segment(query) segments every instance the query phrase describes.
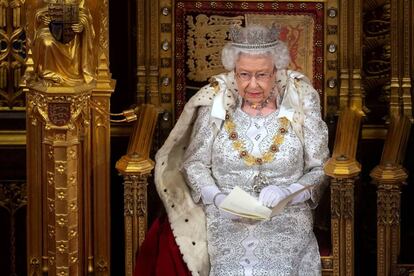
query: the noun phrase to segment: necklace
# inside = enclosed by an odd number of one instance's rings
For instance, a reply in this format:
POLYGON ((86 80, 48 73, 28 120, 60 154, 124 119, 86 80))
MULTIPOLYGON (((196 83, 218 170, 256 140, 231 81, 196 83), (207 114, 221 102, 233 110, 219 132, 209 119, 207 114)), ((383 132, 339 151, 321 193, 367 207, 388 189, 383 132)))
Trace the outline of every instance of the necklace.
POLYGON ((271 96, 270 96, 263 101, 258 103, 253 103, 246 99, 245 98, 244 103, 252 109, 255 110, 257 110, 257 112, 256 116, 262 116, 262 109, 266 107, 269 104, 271 96))
MULTIPOLYGON (((260 166, 266 163, 270 163, 274 159, 275 155, 279 150, 280 145, 283 143, 285 134, 287 133, 287 129, 289 121, 286 117, 279 118, 280 126, 277 132, 272 139, 272 143, 268 150, 261 156, 255 156, 246 150, 244 142, 239 139, 239 136, 236 130, 236 125, 232 119, 230 115, 226 114, 226 119, 224 123, 224 127, 229 136, 229 138, 232 142, 232 148, 239 153, 239 157, 242 158, 247 166, 251 166, 256 165, 260 166)), ((256 192, 260 192, 260 190, 268 184, 268 178, 262 174, 260 169, 259 174, 255 178, 253 189, 256 192)))

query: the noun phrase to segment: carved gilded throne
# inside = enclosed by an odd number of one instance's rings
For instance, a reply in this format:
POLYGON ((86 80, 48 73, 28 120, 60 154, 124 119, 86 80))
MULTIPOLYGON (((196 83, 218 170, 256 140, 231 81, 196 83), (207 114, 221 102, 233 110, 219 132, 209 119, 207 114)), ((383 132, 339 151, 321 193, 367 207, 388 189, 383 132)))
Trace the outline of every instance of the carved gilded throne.
MULTIPOLYGON (((141 102, 145 99, 161 107, 164 111, 161 120, 163 124, 159 126, 161 132, 170 129, 180 114, 186 101, 200 88, 207 83, 210 76, 223 72, 220 57, 222 48, 228 40, 228 27, 234 24, 241 25, 257 23, 268 25, 275 23, 281 27, 281 39, 288 44, 292 56, 291 69, 304 72, 312 81, 314 86, 320 94, 324 117, 332 121, 338 109, 335 100, 338 94, 337 82, 338 78, 338 1, 328 1, 303 2, 293 1, 285 2, 225 1, 159 1, 151 4, 151 12, 141 17, 137 47, 142 49, 138 54, 138 95, 141 102), (159 37, 145 37, 145 34, 158 32, 159 37), (148 24, 150 17, 152 24, 148 24), (157 27, 154 21, 159 22, 157 27)), ((136 206, 151 205, 142 194, 147 192, 147 181, 131 185, 131 172, 126 172, 129 162, 133 164, 131 152, 118 161, 118 170, 124 175, 125 183, 125 226, 126 232, 125 243, 129 245, 125 250, 126 258, 125 263, 127 276, 133 273, 135 251, 142 241, 142 227, 146 227, 148 213, 142 213, 142 209, 136 206), (135 207, 131 213, 131 205, 135 207), (132 239, 134 247, 130 246, 132 239), (131 197, 136 200, 131 202, 131 197)), ((324 249, 323 263, 326 275, 332 274, 333 269, 332 248, 324 249)), ((331 245, 328 222, 323 225, 327 238, 324 244, 331 245)), ((146 171, 135 171, 135 177, 149 175, 146 171)), ((138 11, 145 6, 145 1, 138 1, 138 11)), ((151 133, 145 129, 141 129, 143 135, 151 133)), ((142 152, 139 156, 148 156, 147 152, 142 152)), ((151 122, 155 119, 148 117, 151 122)))
MULTIPOLYGON (((379 250, 377 264, 378 275, 395 275, 397 267, 397 253, 399 245, 392 242, 398 238, 399 225, 393 218, 399 217, 399 209, 389 207, 399 203, 399 189, 406 176, 401 170, 401 150, 396 152, 390 149, 396 141, 404 147, 409 126, 405 117, 412 118, 410 98, 410 64, 402 62, 411 60, 409 22, 397 21, 398 13, 413 5, 407 2, 383 1, 395 19, 391 19, 391 37, 399 39, 389 41, 394 57, 390 65, 393 73, 383 76, 391 81, 390 113, 393 118, 389 136, 385 137, 388 128, 386 124, 364 124, 369 110, 365 105, 367 93, 363 89, 374 88, 380 80, 366 77, 367 65, 363 63, 363 46, 370 47, 374 45, 370 37, 364 39, 362 14, 379 3, 375 0, 367 1, 364 7, 361 0, 347 1, 332 0, 310 1, 184 1, 161 0, 152 2, 143 0, 137 2, 138 18, 138 91, 139 103, 150 102, 159 106, 164 110, 159 128, 161 133, 168 133, 189 97, 207 82, 210 76, 224 71, 220 63, 220 50, 227 40, 228 25, 258 23, 267 24, 276 23, 281 26, 281 39, 286 41, 291 50, 292 58, 291 68, 307 73, 321 97, 323 115, 330 129, 333 143, 332 156, 325 166, 325 173, 331 177, 331 184, 327 207, 321 209, 329 223, 320 225, 326 231, 320 236, 323 270, 323 275, 355 275, 355 196, 357 183, 362 167, 357 158, 358 143, 362 140, 387 139, 382 164, 371 175, 379 185, 378 198, 378 232, 381 237, 378 243, 379 250), (394 185, 390 185, 383 177, 394 175, 394 185), (391 196, 386 200, 384 194, 390 189, 395 197, 391 196), (400 127, 404 129, 401 133, 395 130, 400 127), (392 214, 382 212, 386 210, 392 210, 392 214), (407 51, 397 52, 402 47, 407 51), (406 30, 403 35, 399 28, 406 30), (385 159, 390 164, 387 168, 385 159)), ((126 234, 125 241, 138 239, 134 246, 138 247, 143 239, 139 230, 146 226, 148 213, 141 212, 138 219, 132 221, 141 221, 141 226, 126 234)), ((126 275, 133 273, 135 248, 126 247, 126 275)), ((133 206, 151 206, 151 202, 146 202, 146 198, 135 193, 133 206)), ((144 181, 131 188, 141 192, 145 191, 148 183, 144 181)), ((125 216, 137 216, 126 212, 130 204, 125 207, 125 216)), ((157 144, 162 143, 162 139, 158 136, 157 144)), ((368 32, 373 30, 367 26, 368 32)), ((125 220, 131 222, 131 218, 125 220)))

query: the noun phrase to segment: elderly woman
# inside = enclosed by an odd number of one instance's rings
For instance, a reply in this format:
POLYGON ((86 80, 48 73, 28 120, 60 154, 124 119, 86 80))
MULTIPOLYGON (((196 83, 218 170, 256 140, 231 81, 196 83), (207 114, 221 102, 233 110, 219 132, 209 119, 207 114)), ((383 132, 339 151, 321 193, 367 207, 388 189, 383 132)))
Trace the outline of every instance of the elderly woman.
POLYGON ((203 88, 187 103, 181 116, 166 142, 157 154, 155 177, 158 192, 165 206, 172 231, 185 263, 193 275, 321 275, 320 259, 317 242, 313 232, 312 209, 316 206, 325 182, 325 177, 322 166, 328 157, 327 138, 327 127, 321 117, 319 96, 304 75, 286 69, 290 60, 287 46, 278 39, 277 29, 253 25, 244 28, 236 27, 230 31, 231 42, 226 45, 222 53, 223 66, 230 72, 213 77, 211 84, 203 88), (268 220, 259 221, 239 217, 218 209, 221 203, 236 185, 257 199, 265 206, 272 207, 291 194, 296 193, 281 213, 268 220))

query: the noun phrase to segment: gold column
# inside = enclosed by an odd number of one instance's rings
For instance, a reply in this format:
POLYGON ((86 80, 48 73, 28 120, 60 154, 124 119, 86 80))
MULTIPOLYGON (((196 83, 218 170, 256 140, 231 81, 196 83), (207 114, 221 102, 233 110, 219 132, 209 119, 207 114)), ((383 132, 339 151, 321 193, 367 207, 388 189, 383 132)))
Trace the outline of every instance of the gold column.
POLYGON ((403 55, 403 65, 402 88, 402 114, 408 118, 412 119, 412 105, 411 96, 413 76, 414 64, 411 63, 411 59, 414 54, 413 50, 414 42, 411 37, 414 32, 414 28, 413 26, 414 22, 412 17, 409 12, 413 10, 414 6, 413 2, 409 0, 404 0, 400 8, 403 14, 403 26, 402 26, 404 34, 403 43, 404 50, 403 55))
MULTIPOLYGON (((92 235, 94 243, 94 253, 88 256, 90 260, 94 255, 95 275, 110 275, 110 241, 110 211, 110 120, 109 116, 110 104, 110 96, 114 89, 115 83, 111 79, 108 66, 108 60, 103 52, 99 59, 97 79, 96 87, 92 90, 91 101, 93 107, 91 111, 91 123, 90 127, 91 135, 90 153, 93 153, 90 157, 91 163, 89 172, 90 172, 93 185, 93 189, 92 200, 93 204, 92 209, 93 211, 89 223, 93 223, 93 232, 89 233, 92 235)), ((92 246, 88 245, 89 249, 92 246)), ((89 230, 92 230, 90 226, 89 230)))
POLYGON ((124 178, 124 215, 125 237, 125 275, 129 276, 133 275, 135 264, 135 258, 144 239, 147 228, 148 203, 147 202, 147 179, 154 167, 154 162, 149 157, 151 147, 159 110, 152 105, 145 104, 140 106, 137 116, 138 120, 135 124, 130 141, 127 154, 122 157, 116 164, 117 169, 124 178))
POLYGON ((159 54, 161 46, 167 51, 171 49, 171 41, 164 41, 163 47, 160 42, 159 35, 160 31, 159 26, 159 15, 160 11, 158 1, 142 0, 137 0, 137 23, 138 29, 137 46, 138 50, 137 61, 137 80, 138 78, 137 89, 138 93, 137 96, 139 104, 146 103, 151 103, 159 105, 162 101, 159 97, 159 54))
POLYGON ((349 56, 353 57, 352 68, 352 79, 351 77, 352 85, 352 91, 350 101, 350 105, 352 109, 357 110, 362 113, 364 103, 363 102, 364 95, 363 94, 361 83, 362 75, 361 77, 362 65, 362 14, 362 9, 361 0, 348 1, 353 3, 352 14, 353 20, 352 22, 353 26, 352 31, 349 33, 350 37, 349 42, 353 41, 353 48, 352 52, 349 56))
POLYGON ((360 164, 355 159, 361 120, 361 115, 358 111, 352 110, 343 110, 340 115, 335 140, 335 144, 332 156, 325 165, 325 173, 331 177, 331 229, 333 253, 333 275, 354 275, 354 186, 355 180, 361 170, 360 164))
POLYGON ((372 170, 370 175, 377 186, 377 276, 397 275, 397 260, 400 249, 400 200, 401 188, 408 176, 406 171, 401 165, 403 161, 410 131, 411 125, 410 121, 408 117, 392 117, 391 123, 385 143, 380 165, 377 166, 372 170))
POLYGON ((362 58, 362 21, 361 17, 362 11, 361 0, 355 0, 353 1, 340 1, 340 53, 339 59, 340 69, 340 81, 339 102, 340 110, 347 108, 355 109, 363 115, 363 99, 364 97, 361 84, 362 58))
POLYGON ((124 176, 124 210, 125 244, 125 275, 132 276, 134 272, 136 255, 144 239, 147 229, 147 209, 148 205, 147 200, 147 179, 155 164, 150 160, 144 159, 137 154, 132 154, 121 157, 123 158, 117 162, 117 170, 124 176))
POLYGON ((27 93, 27 130, 28 140, 27 145, 28 157, 27 161, 28 173, 28 233, 29 271, 30 275, 41 272, 53 275, 84 275, 82 266, 83 252, 81 244, 83 243, 82 228, 83 215, 82 192, 82 174, 81 163, 84 126, 89 124, 89 100, 91 93, 91 87, 86 85, 77 87, 39 87, 30 87, 27 93))
POLYGON ((390 0, 391 8, 391 80, 390 113, 391 116, 399 116, 403 114, 412 119, 411 93, 412 71, 410 59, 412 52, 412 41, 410 44, 410 32, 412 32, 412 19, 410 16, 410 11, 412 8, 412 1, 406 0, 390 0))
POLYGON ((350 67, 348 55, 349 55, 349 41, 348 34, 352 32, 352 29, 349 29, 351 24, 349 23, 350 13, 353 11, 348 8, 350 1, 340 1, 339 13, 340 17, 339 23, 340 45, 340 54, 339 58, 340 76, 339 102, 339 109, 341 110, 347 108, 349 104, 350 74, 350 67))
MULTIPOLYGON (((331 223, 333 254, 333 275, 354 275, 354 196, 354 191, 355 175, 345 178, 334 177, 331 181, 331 223)), ((346 168, 354 165, 350 163, 337 164, 346 168)), ((336 161, 341 162, 341 159, 336 161)))
POLYGON ((108 0, 94 1, 63 1, 48 5, 43 1, 31 0, 26 2, 29 8, 27 12, 27 34, 30 41, 24 87, 27 100, 27 150, 28 190, 28 270, 30 275, 40 275, 44 273, 51 275, 110 275, 110 143, 109 100, 114 88, 108 66, 108 0), (65 18, 73 16, 73 20, 50 29, 51 16, 61 16, 65 18), (60 29, 66 36, 60 37, 60 29))
POLYGON ((376 181, 378 187, 377 192, 377 276, 383 276, 396 275, 396 270, 397 260, 400 249, 400 197, 402 184, 408 176, 401 166, 394 166, 390 164, 383 166, 379 166, 371 173, 371 177, 376 181))
POLYGON ((89 275, 103 276, 107 276, 111 274, 110 259, 111 253, 110 216, 111 212, 110 203, 110 174, 111 170, 110 163, 110 98, 115 88, 115 82, 112 78, 109 68, 109 0, 100 0, 98 1, 90 1, 91 6, 95 5, 95 19, 99 28, 99 36, 97 36, 96 55, 97 62, 96 77, 96 85, 91 94, 91 104, 94 106, 91 108, 90 141, 90 150, 86 151, 90 154, 89 170, 85 165, 85 172, 90 173, 90 178, 91 184, 90 189, 91 195, 87 198, 90 208, 92 216, 85 222, 90 224, 84 230, 89 232, 90 238, 87 245, 88 255, 88 261, 87 268, 89 275))

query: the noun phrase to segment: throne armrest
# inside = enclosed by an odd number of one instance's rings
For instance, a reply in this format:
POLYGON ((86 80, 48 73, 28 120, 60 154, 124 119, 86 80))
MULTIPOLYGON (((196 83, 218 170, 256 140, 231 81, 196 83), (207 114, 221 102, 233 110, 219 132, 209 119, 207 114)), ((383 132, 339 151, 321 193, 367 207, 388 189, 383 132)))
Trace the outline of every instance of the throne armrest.
MULTIPOLYGON (((332 265, 330 269, 323 269, 323 275, 354 275, 354 185, 355 179, 361 171, 361 166, 356 160, 356 155, 361 125, 361 113, 356 110, 346 109, 341 112, 338 123, 332 157, 326 163, 324 169, 326 174, 331 177, 331 225, 332 253, 332 262, 326 262, 332 265)), ((328 259, 323 261, 330 261, 328 259)))
POLYGON ((149 156, 153 139, 153 135, 157 122, 159 111, 154 105, 148 104, 144 104, 139 107, 137 115, 138 119, 135 124, 132 132, 126 155, 122 156, 116 163, 116 168, 124 178, 124 217, 125 263, 125 275, 133 275, 135 264, 135 257, 144 239, 147 229, 147 186, 148 184, 147 179, 154 167, 154 162, 149 156))
POLYGON ((385 142, 380 163, 371 171, 370 175, 377 187, 377 267, 378 275, 397 275, 397 262, 400 251, 400 207, 402 187, 408 176, 406 169, 402 165, 406 152, 405 152, 408 142, 411 125, 410 119, 405 116, 392 117, 385 142), (383 254, 383 252, 391 252, 388 254, 383 254))
POLYGON ((333 152, 332 156, 325 165, 325 173, 332 178, 350 178, 356 176, 361 170, 361 166, 356 160, 356 154, 361 123, 361 113, 357 111, 349 109, 342 111, 339 117, 336 134, 333 152))

